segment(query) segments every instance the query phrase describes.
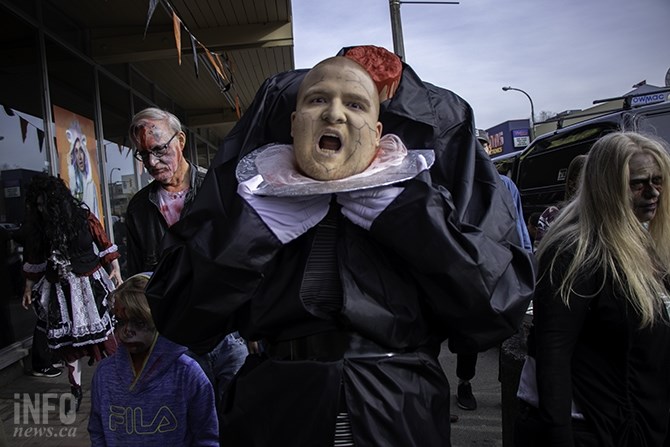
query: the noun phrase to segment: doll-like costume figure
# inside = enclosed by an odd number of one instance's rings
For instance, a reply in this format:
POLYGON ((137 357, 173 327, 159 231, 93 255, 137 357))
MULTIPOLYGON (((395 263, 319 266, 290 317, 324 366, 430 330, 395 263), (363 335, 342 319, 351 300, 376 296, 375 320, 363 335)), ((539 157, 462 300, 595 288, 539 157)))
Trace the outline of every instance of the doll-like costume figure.
POLYGON ((38 329, 45 332, 48 346, 55 351, 68 363, 69 379, 76 402, 77 410, 82 399, 80 358, 87 356, 93 361, 115 352, 116 348, 108 296, 121 281, 117 247, 110 242, 101 224, 82 202, 75 198, 61 179, 50 176, 37 175, 31 181, 26 194, 26 218, 22 230, 24 234, 24 266, 25 286, 22 305, 27 309, 32 303, 38 318, 38 329), (105 270, 104 266, 110 266, 110 274, 105 270))

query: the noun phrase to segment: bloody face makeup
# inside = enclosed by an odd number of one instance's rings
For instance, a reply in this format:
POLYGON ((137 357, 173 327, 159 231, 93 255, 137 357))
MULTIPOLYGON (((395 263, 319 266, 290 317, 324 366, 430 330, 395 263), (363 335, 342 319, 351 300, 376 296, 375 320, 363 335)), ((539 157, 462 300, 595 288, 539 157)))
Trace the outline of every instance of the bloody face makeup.
POLYGON ((169 184, 176 174, 182 158, 182 146, 183 142, 182 133, 172 131, 164 121, 158 121, 146 120, 135 129, 136 147, 137 154, 140 158, 150 175, 161 184, 169 184))
POLYGON ((664 180, 660 166, 654 157, 648 153, 641 152, 632 156, 629 163, 629 186, 631 193, 631 197, 633 210, 639 221, 643 223, 651 221, 655 217, 659 198, 662 192, 664 180))
POLYGON ((306 175, 317 180, 332 180, 345 178, 364 171, 375 157, 381 136, 382 126, 378 121, 379 107, 379 99, 375 85, 366 71, 357 63, 342 57, 335 57, 319 64, 308 73, 301 84, 295 111, 292 115, 291 132, 293 139, 294 152, 299 169, 306 175))

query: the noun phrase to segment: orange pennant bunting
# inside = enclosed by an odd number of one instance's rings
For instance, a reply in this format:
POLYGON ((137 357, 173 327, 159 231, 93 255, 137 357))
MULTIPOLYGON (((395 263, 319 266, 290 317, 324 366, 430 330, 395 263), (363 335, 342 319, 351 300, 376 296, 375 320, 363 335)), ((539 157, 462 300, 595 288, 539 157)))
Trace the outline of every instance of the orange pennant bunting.
POLYGON ((203 45, 201 44, 202 48, 205 50, 205 54, 207 57, 210 63, 216 71, 218 75, 219 75, 221 79, 224 79, 223 73, 222 73, 220 68, 214 59, 211 52, 203 45))
POLYGON ((235 108, 238 121, 239 119, 240 121, 241 116, 239 98, 239 97, 236 93, 235 100, 235 108))
POLYGON ((224 66, 220 56, 218 53, 214 53, 214 55, 218 64, 219 68, 219 70, 223 75, 224 80, 228 80, 225 74, 224 66))
POLYGON ((178 62, 180 66, 182 61, 181 56, 182 56, 181 51, 181 21, 175 12, 173 12, 173 24, 175 40, 178 54, 178 62))

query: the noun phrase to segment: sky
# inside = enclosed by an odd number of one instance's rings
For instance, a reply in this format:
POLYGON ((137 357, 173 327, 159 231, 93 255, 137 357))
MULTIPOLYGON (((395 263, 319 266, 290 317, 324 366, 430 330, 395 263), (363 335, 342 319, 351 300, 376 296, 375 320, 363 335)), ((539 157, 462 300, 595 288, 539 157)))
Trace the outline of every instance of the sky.
MULTIPOLYGON (((594 100, 620 96, 632 90, 634 84, 644 80, 649 84, 664 87, 666 74, 670 68, 670 0, 461 0, 459 4, 429 4, 401 3, 400 12, 406 61, 423 80, 453 91, 467 101, 474 110, 477 127, 487 129, 509 120, 530 118, 530 102, 522 92, 501 90, 503 86, 511 86, 525 91, 532 99, 537 120, 541 111, 554 113, 591 107, 594 100)), ((342 47, 367 44, 381 46, 393 51, 389 0, 292 0, 295 62, 297 68, 309 68, 319 61, 337 53, 342 47)))

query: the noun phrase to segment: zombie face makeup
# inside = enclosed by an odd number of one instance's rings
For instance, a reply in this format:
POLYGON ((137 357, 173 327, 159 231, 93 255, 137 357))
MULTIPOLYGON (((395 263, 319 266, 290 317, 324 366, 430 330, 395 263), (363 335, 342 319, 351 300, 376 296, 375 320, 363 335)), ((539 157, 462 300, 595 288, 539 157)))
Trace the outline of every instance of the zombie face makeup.
POLYGON ((655 158, 650 153, 637 153, 631 157, 629 164, 629 173, 630 177, 629 184, 631 194, 633 211, 640 222, 644 223, 652 220, 655 216, 657 210, 659 198, 663 190, 664 181, 661 169, 655 158))
POLYGON ((185 139, 182 131, 174 132, 169 129, 166 122, 146 120, 135 129, 136 150, 135 154, 138 159, 142 161, 149 174, 156 180, 162 184, 169 184, 177 172, 179 166, 183 156, 182 151, 185 139))
POLYGON ((307 74, 302 83, 297 98, 296 110, 292 115, 291 131, 295 155, 299 169, 306 175, 318 180, 332 180, 345 178, 364 171, 375 157, 381 136, 382 124, 378 122, 379 108, 379 99, 375 85, 366 71, 357 63, 343 57, 336 57, 320 63, 307 74))
POLYGON ((114 313, 117 323, 115 327, 116 335, 132 356, 146 354, 151 347, 156 334, 156 330, 152 322, 130 316, 126 310, 125 306, 117 301, 114 304, 114 313))

